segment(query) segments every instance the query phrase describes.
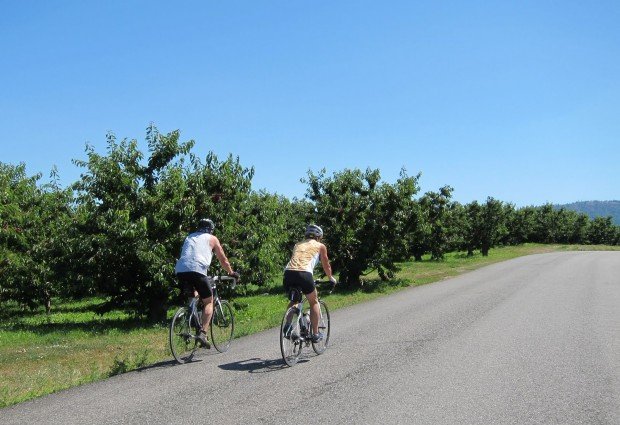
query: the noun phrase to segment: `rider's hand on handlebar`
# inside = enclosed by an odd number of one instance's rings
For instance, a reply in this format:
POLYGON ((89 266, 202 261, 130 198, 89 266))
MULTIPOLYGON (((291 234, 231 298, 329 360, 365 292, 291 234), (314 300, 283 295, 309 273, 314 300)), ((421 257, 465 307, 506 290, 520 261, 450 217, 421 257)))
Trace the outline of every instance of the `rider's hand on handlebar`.
POLYGON ((233 271, 232 273, 229 273, 229 277, 230 276, 236 279, 237 281, 240 280, 240 274, 237 272, 233 271))
POLYGON ((337 284, 336 278, 333 276, 331 276, 330 279, 329 279, 333 287, 334 286, 337 284))

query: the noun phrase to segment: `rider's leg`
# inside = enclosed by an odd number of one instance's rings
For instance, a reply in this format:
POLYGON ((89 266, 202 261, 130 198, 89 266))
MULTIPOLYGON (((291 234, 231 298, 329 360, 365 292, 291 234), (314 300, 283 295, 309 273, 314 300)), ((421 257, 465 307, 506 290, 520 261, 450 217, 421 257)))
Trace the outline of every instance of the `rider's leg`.
POLYGON ((310 305, 310 318, 312 326, 312 333, 317 336, 318 330, 320 314, 320 306, 318 300, 318 294, 316 289, 312 292, 305 295, 310 305))
POLYGON ((213 297, 208 297, 206 298, 202 298, 203 306, 202 326, 202 330, 207 333, 210 323, 213 312, 213 297))
POLYGON ((300 302, 292 300, 294 301, 289 301, 289 303, 287 309, 288 313, 286 318, 286 322, 285 333, 287 333, 290 331, 294 313, 293 314, 293 310, 289 311, 292 307, 296 306, 296 305, 300 302))
POLYGON ((289 298, 289 303, 287 309, 292 307, 298 303, 301 299, 297 302, 292 294, 291 291, 293 291, 295 286, 293 282, 294 282, 294 277, 295 275, 289 272, 285 271, 283 279, 283 286, 289 298))

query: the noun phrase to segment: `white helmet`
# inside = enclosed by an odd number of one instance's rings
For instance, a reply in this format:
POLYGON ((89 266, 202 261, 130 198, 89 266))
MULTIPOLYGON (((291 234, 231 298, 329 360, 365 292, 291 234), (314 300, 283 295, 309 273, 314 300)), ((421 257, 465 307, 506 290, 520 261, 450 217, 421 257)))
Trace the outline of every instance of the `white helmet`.
POLYGON ((212 233, 215 227, 215 226, 214 222, 210 219, 202 218, 201 220, 200 218, 198 225, 198 229, 208 233, 212 233))
POLYGON ((313 237, 319 238, 323 237, 323 231, 320 226, 313 224, 311 224, 306 227, 305 234, 306 237, 311 236, 315 236, 313 237))

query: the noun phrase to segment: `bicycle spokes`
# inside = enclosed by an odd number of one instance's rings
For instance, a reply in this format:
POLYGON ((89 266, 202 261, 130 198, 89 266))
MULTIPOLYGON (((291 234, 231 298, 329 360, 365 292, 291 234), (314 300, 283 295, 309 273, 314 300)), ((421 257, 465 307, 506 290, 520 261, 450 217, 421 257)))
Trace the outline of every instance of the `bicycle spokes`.
POLYGON ((221 301, 221 303, 215 307, 211 322, 211 335, 213 344, 219 352, 224 352, 228 350, 234 333, 234 317, 232 308, 227 301, 221 301))
POLYGON ((188 318, 188 309, 183 307, 176 311, 170 326, 169 337, 170 348, 175 359, 180 363, 184 363, 191 360, 197 347, 197 343, 191 332, 190 320, 188 318))

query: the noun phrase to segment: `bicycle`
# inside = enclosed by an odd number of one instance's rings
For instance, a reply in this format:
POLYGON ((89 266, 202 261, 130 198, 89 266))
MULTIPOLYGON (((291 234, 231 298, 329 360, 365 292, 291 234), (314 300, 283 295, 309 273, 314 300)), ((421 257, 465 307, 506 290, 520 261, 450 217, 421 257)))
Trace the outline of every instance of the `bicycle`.
MULTIPOLYGON (((202 326, 202 301, 197 297, 191 297, 187 306, 181 307, 176 311, 172 319, 169 330, 169 341, 172 354, 176 361, 181 364, 191 361, 196 353, 202 346, 198 338, 199 333, 202 326)), ((211 342, 217 351, 221 353, 226 352, 230 347, 234 329, 234 316, 232 308, 229 302, 220 298, 217 289, 217 283, 226 282, 232 282, 229 286, 233 290, 237 281, 234 277, 226 276, 217 276, 212 279, 213 301, 213 312, 210 325, 211 342)))
MULTIPOLYGON (((280 329, 280 344, 281 352, 284 362, 289 366, 294 366, 298 361, 303 348, 312 345, 314 352, 318 355, 322 354, 327 348, 330 336, 330 317, 329 310, 326 303, 319 298, 320 313, 319 318, 319 332, 323 332, 323 338, 317 342, 313 342, 311 337, 312 329, 311 331, 310 313, 309 309, 304 311, 304 301, 305 299, 300 288, 294 288, 290 291, 289 300, 293 301, 301 295, 301 301, 287 309, 283 317, 280 329)), ((315 281, 316 284, 330 283, 331 289, 328 293, 332 292, 335 285, 330 282, 323 282, 315 281)))

